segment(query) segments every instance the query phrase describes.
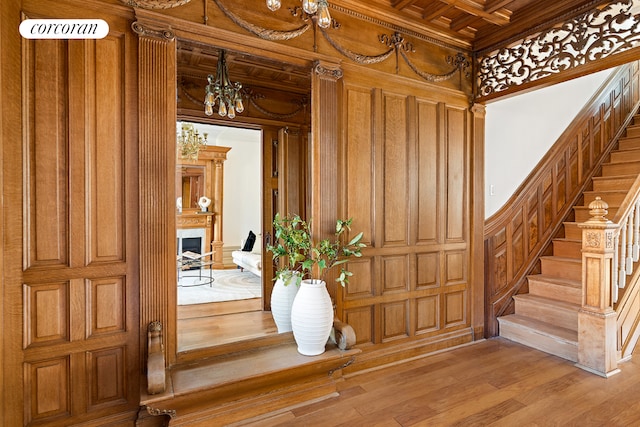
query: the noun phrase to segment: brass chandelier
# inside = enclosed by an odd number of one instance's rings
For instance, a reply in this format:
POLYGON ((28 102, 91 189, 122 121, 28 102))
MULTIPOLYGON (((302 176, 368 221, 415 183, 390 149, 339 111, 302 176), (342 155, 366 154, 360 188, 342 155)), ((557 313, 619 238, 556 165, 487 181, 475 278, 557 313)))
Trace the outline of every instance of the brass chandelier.
POLYGON ((226 116, 230 119, 235 118, 236 113, 241 114, 244 110, 241 94, 242 84, 239 82, 232 83, 229 78, 226 63, 224 50, 220 50, 217 66, 215 80, 213 75, 209 74, 207 78, 208 82, 205 89, 206 90, 204 103, 205 107, 205 115, 210 116, 214 113, 214 105, 218 104, 218 114, 223 117, 226 116))
MULTIPOLYGON (((305 13, 309 15, 316 15, 317 25, 322 28, 328 28, 331 24, 331 17, 329 11, 327 0, 302 0, 302 7, 305 13)), ((278 10, 281 6, 281 0, 266 0, 267 7, 272 11, 278 10)))
POLYGON ((181 130, 177 135, 177 147, 181 158, 189 160, 197 160, 200 149, 207 144, 208 133, 204 133, 202 137, 192 124, 182 123, 181 130))

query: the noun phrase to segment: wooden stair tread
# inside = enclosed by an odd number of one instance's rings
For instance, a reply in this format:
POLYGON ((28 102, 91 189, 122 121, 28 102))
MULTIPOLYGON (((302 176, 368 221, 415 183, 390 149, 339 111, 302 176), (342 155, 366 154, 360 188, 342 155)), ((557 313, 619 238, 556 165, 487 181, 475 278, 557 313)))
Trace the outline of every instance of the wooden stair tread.
POLYGON ((515 314, 499 317, 501 322, 509 322, 520 327, 529 329, 539 334, 558 339, 577 346, 578 342, 578 332, 564 328, 542 321, 532 318, 515 314))

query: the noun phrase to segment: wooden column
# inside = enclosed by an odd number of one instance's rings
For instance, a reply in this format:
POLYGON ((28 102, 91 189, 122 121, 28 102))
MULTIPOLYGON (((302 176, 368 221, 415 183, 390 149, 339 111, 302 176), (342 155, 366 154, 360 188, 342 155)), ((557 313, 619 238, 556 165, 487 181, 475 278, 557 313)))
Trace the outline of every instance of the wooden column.
POLYGON ((614 236, 617 225, 606 219, 608 205, 598 197, 589 206, 592 218, 586 222, 578 225, 582 228, 582 306, 578 316, 578 359, 577 366, 596 374, 606 377, 618 373, 616 350, 616 313, 612 307, 611 290, 614 250, 615 252, 614 236))
MULTIPOLYGON (((164 341, 165 360, 170 364, 176 352, 176 334, 170 328, 175 325, 176 309, 176 277, 175 194, 176 106, 175 101, 176 65, 174 36, 170 30, 154 28, 147 23, 138 21, 131 26, 139 36, 139 82, 138 102, 139 116, 139 214, 140 226, 139 244, 140 260, 140 335, 146 341, 148 324, 158 322, 165 328, 164 341)), ((143 342, 141 348, 148 348, 143 342)))
POLYGON ((486 335, 485 326, 485 302, 484 279, 484 257, 480 256, 484 251, 484 147, 485 119, 486 107, 481 104, 475 104, 469 109, 472 115, 471 134, 472 140, 469 163, 472 169, 472 180, 470 184, 470 193, 472 210, 470 263, 471 309, 471 323, 474 333, 474 339, 480 339, 486 335))
MULTIPOLYGON (((331 236, 335 231, 335 222, 337 218, 338 187, 337 183, 338 167, 337 161, 338 157, 339 119, 339 80, 342 76, 342 70, 333 64, 326 64, 319 61, 314 64, 312 75, 312 117, 311 166, 311 212, 309 217, 312 221, 312 232, 315 239, 319 239, 331 236)), ((331 296, 335 298, 336 287, 334 277, 326 277, 327 288, 331 296)))
POLYGON ((213 165, 213 205, 212 210, 216 215, 213 227, 213 238, 211 244, 211 248, 213 252, 213 268, 224 268, 223 257, 223 195, 224 173, 224 162, 226 158, 226 151, 224 157, 219 157, 214 160, 213 165))

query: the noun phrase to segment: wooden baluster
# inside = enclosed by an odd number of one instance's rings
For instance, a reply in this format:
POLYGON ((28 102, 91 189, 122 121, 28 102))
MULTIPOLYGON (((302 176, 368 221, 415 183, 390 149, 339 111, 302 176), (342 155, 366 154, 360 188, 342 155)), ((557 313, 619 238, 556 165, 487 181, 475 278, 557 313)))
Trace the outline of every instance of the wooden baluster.
POLYGON ((626 257, 625 271, 627 275, 631 275, 633 268, 633 236, 634 214, 634 209, 632 211, 627 219, 625 230, 627 235, 626 238, 627 242, 626 257))
POLYGON ((633 261, 636 262, 639 260, 640 254, 640 200, 637 200, 634 209, 634 221, 633 254, 633 261))
POLYGON ((618 291, 619 285, 618 274, 616 274, 616 269, 618 264, 619 252, 619 236, 617 233, 613 239, 613 244, 614 250, 612 263, 613 271, 611 271, 612 285, 612 302, 616 303, 618 299, 618 291))
POLYGON ((625 269, 626 265, 626 237, 627 235, 625 231, 626 223, 621 224, 620 229, 619 261, 619 272, 618 285, 620 288, 624 288, 626 284, 626 273, 625 269))

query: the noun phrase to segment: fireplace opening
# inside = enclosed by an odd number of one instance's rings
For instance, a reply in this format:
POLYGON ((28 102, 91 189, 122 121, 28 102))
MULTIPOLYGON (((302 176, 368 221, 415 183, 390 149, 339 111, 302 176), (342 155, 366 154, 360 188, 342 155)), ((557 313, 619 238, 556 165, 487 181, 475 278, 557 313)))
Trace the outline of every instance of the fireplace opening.
POLYGON ((182 251, 183 253, 188 251, 193 252, 200 254, 201 252, 201 238, 199 237, 187 237, 182 239, 182 251))

